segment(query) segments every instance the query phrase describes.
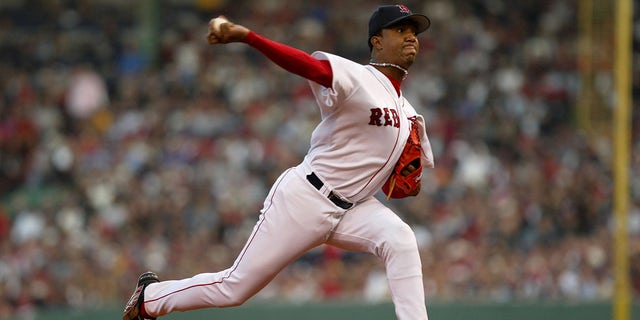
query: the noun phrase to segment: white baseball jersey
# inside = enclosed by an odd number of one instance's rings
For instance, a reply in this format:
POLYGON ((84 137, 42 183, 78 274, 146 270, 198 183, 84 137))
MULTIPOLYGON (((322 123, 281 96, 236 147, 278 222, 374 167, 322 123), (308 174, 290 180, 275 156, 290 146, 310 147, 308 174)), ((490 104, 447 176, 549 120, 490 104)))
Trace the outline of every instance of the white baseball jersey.
POLYGON ((322 120, 312 134, 310 150, 305 160, 325 184, 334 191, 352 202, 357 202, 376 193, 388 178, 402 151, 410 131, 410 118, 417 117, 420 128, 423 153, 422 165, 432 168, 434 164, 432 151, 426 132, 423 119, 403 96, 399 96, 389 79, 375 68, 369 65, 365 66, 335 55, 323 52, 316 52, 312 55, 318 59, 330 61, 333 73, 333 88, 326 88, 312 81, 310 85, 321 111, 322 120))

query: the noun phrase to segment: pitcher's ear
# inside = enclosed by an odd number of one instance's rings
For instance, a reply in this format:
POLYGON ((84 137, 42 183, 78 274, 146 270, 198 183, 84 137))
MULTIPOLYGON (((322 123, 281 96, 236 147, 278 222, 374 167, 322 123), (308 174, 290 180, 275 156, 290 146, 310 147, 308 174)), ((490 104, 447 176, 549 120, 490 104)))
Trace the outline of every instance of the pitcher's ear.
POLYGON ((381 40, 380 42, 381 35, 375 35, 371 37, 370 41, 370 45, 372 49, 375 48, 379 50, 380 48, 381 50, 381 40))

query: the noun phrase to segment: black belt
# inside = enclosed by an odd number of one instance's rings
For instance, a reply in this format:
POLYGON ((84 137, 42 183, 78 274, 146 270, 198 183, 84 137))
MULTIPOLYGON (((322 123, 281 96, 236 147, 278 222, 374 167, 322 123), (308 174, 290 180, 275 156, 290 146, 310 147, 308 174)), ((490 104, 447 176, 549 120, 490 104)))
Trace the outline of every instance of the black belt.
MULTIPOLYGON (((327 197, 327 198, 337 206, 345 210, 350 208, 354 205, 353 204, 340 198, 340 197, 334 194, 333 191, 330 191, 327 197)), ((324 184, 312 171, 312 173, 306 176, 307 180, 318 190, 322 190, 321 189, 324 185, 324 184)))

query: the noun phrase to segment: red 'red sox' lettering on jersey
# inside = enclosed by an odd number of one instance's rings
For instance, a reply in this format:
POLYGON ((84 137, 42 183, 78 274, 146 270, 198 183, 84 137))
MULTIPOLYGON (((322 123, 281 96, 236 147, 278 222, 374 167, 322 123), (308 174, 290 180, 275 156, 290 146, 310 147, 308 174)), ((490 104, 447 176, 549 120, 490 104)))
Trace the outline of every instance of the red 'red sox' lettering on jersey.
POLYGON ((383 108, 370 108, 370 118, 369 125, 382 126, 392 126, 398 128, 400 127, 400 119, 398 113, 395 109, 383 108))

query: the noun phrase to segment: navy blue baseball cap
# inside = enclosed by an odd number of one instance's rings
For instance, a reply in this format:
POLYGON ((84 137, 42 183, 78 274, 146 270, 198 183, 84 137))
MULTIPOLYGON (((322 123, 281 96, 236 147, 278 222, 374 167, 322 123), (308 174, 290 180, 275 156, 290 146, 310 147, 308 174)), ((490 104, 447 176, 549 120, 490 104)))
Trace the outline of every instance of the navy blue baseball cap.
POLYGON ((369 21, 369 25, 368 44, 371 51, 372 45, 370 41, 372 37, 379 33, 382 29, 387 28, 399 23, 410 22, 416 26, 416 33, 418 34, 429 28, 430 24, 430 20, 426 15, 412 13, 410 9, 404 5, 385 5, 377 8, 373 13, 369 21))

